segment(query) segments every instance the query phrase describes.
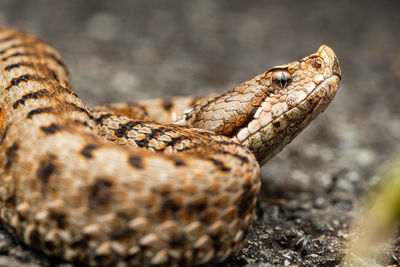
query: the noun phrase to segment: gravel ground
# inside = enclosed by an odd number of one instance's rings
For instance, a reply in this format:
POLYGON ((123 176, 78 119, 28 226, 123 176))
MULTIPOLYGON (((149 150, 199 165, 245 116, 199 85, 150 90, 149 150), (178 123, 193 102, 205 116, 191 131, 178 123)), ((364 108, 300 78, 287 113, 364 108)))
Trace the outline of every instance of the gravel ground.
MULTIPOLYGON (((400 150, 400 33, 400 2, 387 0, 375 1, 358 0, 348 1, 287 1, 191 0, 165 1, 47 0, 2 0, 0 4, 0 24, 9 25, 33 33, 57 48, 64 57, 70 70, 77 93, 91 106, 110 102, 182 95, 203 94, 229 89, 250 77, 273 66, 304 57, 324 43, 332 47, 339 57, 343 74, 342 86, 331 106, 287 148, 262 168, 263 186, 260 195, 258 218, 254 223, 247 242, 241 252, 221 266, 334 266, 339 264, 345 252, 344 244, 349 237, 349 225, 379 166, 400 150)), ((69 266, 32 251, 12 239, 5 231, 0 230, 0 266, 69 266)), ((377 262, 368 262, 369 265, 399 264, 400 252, 400 246, 392 254, 377 262)))

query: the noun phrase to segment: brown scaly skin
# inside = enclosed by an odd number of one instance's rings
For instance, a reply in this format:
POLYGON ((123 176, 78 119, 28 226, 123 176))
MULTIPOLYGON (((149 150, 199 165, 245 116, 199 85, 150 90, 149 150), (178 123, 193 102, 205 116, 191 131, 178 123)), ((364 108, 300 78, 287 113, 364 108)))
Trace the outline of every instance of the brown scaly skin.
POLYGON ((260 186, 258 161, 262 162, 276 153, 329 104, 338 86, 340 71, 336 57, 331 49, 325 46, 312 56, 257 76, 231 91, 219 96, 200 99, 184 98, 151 101, 130 105, 122 104, 96 108, 92 113, 70 89, 68 73, 57 52, 47 45, 33 37, 8 28, 0 28, 0 215, 4 224, 26 244, 51 256, 60 257, 68 261, 96 266, 144 266, 211 265, 222 261, 239 250, 251 223, 253 211, 260 186), (177 120, 176 124, 162 124, 160 120, 171 122, 177 120), (194 106, 191 110, 182 115, 182 110, 194 106))

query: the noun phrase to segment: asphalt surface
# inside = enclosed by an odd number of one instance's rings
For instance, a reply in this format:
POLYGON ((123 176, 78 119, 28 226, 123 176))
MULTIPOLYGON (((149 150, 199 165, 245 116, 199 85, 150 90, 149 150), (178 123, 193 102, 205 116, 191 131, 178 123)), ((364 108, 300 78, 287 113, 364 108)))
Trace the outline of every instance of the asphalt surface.
MULTIPOLYGON (((351 235, 349 228, 352 218, 356 216, 362 199, 374 181, 373 177, 380 165, 394 156, 400 149, 400 15, 400 2, 385 0, 377 1, 355 0, 322 1, 318 0, 298 1, 250 1, 228 0, 157 1, 55 0, 2 0, 0 4, 0 24, 7 25, 35 34, 58 49, 62 54, 71 73, 75 90, 90 106, 111 102, 195 94, 200 95, 218 91, 222 92, 275 65, 282 64, 301 58, 317 50, 321 44, 327 44, 335 50, 340 60, 343 77, 341 88, 332 104, 321 116, 281 153, 261 168, 263 185, 260 195, 258 218, 254 223, 245 246, 240 253, 221 266, 334 266, 339 264, 346 252, 345 244, 351 235)), ((0 230, 0 266, 71 266, 32 251, 16 241, 6 231, 0 230)), ((369 261, 369 265, 399 264, 400 254, 398 246, 394 252, 377 261, 369 261)))

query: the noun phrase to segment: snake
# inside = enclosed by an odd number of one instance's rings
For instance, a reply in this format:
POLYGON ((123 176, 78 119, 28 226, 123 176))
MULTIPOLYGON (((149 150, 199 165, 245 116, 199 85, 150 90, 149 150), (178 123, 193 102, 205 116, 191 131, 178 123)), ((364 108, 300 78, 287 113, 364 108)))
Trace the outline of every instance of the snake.
POLYGON ((281 150, 319 114, 325 109, 335 96, 341 79, 341 72, 338 59, 330 47, 323 45, 314 53, 300 60, 271 68, 224 93, 202 96, 191 96, 149 100, 127 103, 115 103, 89 109, 72 89, 68 70, 59 53, 49 45, 30 34, 12 28, 0 26, 0 219, 5 228, 24 244, 51 257, 77 264, 94 266, 211 266, 224 261, 241 249, 251 226, 260 186, 260 166, 281 150))

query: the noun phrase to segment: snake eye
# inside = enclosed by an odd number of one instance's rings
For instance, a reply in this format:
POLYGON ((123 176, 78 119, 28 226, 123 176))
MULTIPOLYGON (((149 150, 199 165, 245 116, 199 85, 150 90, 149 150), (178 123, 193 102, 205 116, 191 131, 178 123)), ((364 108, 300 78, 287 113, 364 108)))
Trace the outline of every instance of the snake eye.
POLYGON ((276 89, 282 89, 288 86, 288 85, 291 81, 291 75, 287 70, 283 70, 282 69, 273 71, 271 77, 271 83, 273 88, 276 89))

